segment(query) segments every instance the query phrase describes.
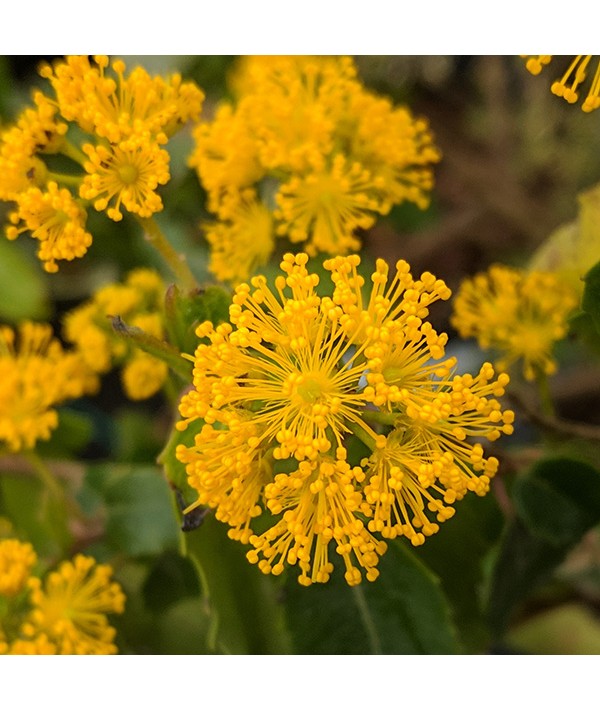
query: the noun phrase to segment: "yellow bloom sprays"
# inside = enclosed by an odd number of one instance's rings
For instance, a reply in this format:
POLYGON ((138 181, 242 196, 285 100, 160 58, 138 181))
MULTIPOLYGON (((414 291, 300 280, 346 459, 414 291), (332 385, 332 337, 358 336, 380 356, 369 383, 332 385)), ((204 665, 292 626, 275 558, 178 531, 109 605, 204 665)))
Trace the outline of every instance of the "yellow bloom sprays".
POLYGON ((367 580, 376 580, 378 559, 387 550, 385 540, 401 536, 418 546, 454 513, 453 505, 469 491, 484 495, 499 463, 494 457, 485 457, 480 438, 492 441, 513 431, 513 412, 503 411, 498 400, 509 380, 486 363, 476 375, 455 375, 455 358, 444 358, 446 335, 436 333, 427 319, 431 303, 451 296, 445 283, 426 272, 416 280, 403 260, 392 271, 383 260, 378 260, 368 289, 358 270, 359 256, 336 257, 324 263, 332 281, 325 296, 318 275, 309 271, 307 254, 285 255, 273 287, 260 275, 236 288, 228 322, 215 327, 209 321, 199 326, 196 334, 204 340, 195 351, 193 388, 181 399, 179 428, 198 427, 193 446, 180 445, 176 455, 186 466, 189 483, 199 494, 196 504, 215 508, 216 517, 230 525, 230 536, 252 546, 247 558, 265 573, 280 574, 286 565, 299 566, 299 583, 327 582, 333 569, 329 543, 344 563, 347 583, 357 585, 365 572, 367 580), (349 434, 365 445, 359 454, 346 448, 349 434))

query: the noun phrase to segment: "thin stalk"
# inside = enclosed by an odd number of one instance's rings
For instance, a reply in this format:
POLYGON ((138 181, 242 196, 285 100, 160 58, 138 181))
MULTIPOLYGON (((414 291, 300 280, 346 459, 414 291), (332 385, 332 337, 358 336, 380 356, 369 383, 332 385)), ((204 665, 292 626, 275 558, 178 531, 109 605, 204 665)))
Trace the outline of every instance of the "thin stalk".
POLYGON ((61 145, 60 152, 64 155, 70 158, 79 164, 83 166, 88 159, 86 155, 76 146, 68 140, 64 140, 64 141, 61 145))
POLYGON ((72 175, 52 172, 48 172, 48 180, 52 180, 59 184, 68 186, 79 187, 82 181, 81 176, 72 175))
POLYGON ((144 230, 146 239, 156 250, 184 288, 190 291, 198 286, 196 280, 187 263, 185 256, 177 252, 164 234, 156 221, 152 217, 148 218, 143 218, 137 217, 138 221, 144 230))
POLYGON ((348 427, 352 433, 372 451, 374 451, 377 447, 375 439, 370 435, 361 427, 357 424, 352 422, 348 423, 348 427))
POLYGON ((547 417, 556 418, 556 411, 550 390, 548 377, 545 373, 538 371, 536 378, 540 399, 542 413, 547 417))
POLYGON ((46 489, 54 498, 59 499, 64 498, 64 493, 61 487, 46 464, 34 450, 30 450, 23 453, 38 476, 42 484, 46 489))
POLYGON ((366 409, 361 412, 363 419, 372 421, 372 422, 384 425, 394 425, 399 416, 399 413, 389 413, 378 411, 366 409))

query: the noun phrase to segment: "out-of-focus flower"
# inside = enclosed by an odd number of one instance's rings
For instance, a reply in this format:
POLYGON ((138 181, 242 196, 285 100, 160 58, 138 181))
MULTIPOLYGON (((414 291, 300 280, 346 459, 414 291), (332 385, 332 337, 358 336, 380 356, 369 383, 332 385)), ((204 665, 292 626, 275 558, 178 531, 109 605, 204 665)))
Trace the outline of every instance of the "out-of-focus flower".
POLYGON ((165 286, 159 274, 152 269, 140 268, 129 273, 123 283, 108 284, 98 289, 91 299, 71 311, 65 316, 64 325, 65 338, 75 345, 88 367, 95 373, 102 374, 117 366, 122 367, 122 381, 127 396, 134 400, 145 399, 155 394, 163 385, 168 375, 168 368, 163 362, 141 351, 127 342, 113 330, 110 317, 119 317, 129 326, 140 328, 146 333, 162 340, 165 334, 163 306, 164 302, 165 286))
MULTIPOLYGON (((600 61, 596 60, 595 70, 592 69, 593 55, 577 55, 572 60, 561 78, 554 81, 551 87, 552 93, 564 99, 569 103, 573 104, 579 101, 582 88, 590 76, 592 81, 587 81, 586 92, 580 106, 584 112, 590 112, 600 107, 600 61)), ((533 75, 538 75, 553 59, 553 55, 522 55, 526 60, 526 67, 533 75)))
POLYGON ((109 622, 107 615, 124 612, 125 597, 119 584, 112 580, 113 571, 109 565, 98 565, 93 558, 79 554, 71 561, 63 561, 56 570, 47 574, 44 579, 29 574, 37 558, 30 544, 11 539, 0 542, 0 581, 9 583, 0 587, 0 645, 0 654, 113 654, 118 651, 114 642, 116 631, 109 622))
POLYGON ((33 448, 38 439, 48 439, 58 424, 58 414, 55 407, 66 401, 97 390, 97 379, 91 370, 87 367, 79 353, 65 350, 54 336, 50 325, 26 322, 21 325, 18 332, 7 326, 0 326, 0 441, 4 442, 12 452, 33 448))
POLYGON ((552 355, 553 345, 565 336, 568 328, 567 319, 579 302, 572 287, 557 275, 549 272, 526 271, 501 265, 493 265, 485 272, 464 280, 454 301, 454 311, 451 322, 462 338, 475 337, 482 349, 494 349, 499 355, 497 366, 505 370, 518 361, 522 363, 524 378, 532 381, 538 375, 555 373, 557 365, 552 355))
POLYGON ((26 108, 14 124, 0 134, 0 199, 16 203, 6 235, 12 239, 27 231, 40 242, 39 256, 48 272, 56 272, 59 260, 71 260, 84 255, 93 238, 85 229, 86 212, 91 205, 115 221, 122 220, 124 210, 144 219, 164 208, 156 189, 170 181, 169 156, 163 147, 172 135, 189 120, 199 118, 204 94, 192 83, 183 81, 178 74, 169 77, 151 76, 139 66, 125 75, 125 64, 119 59, 110 64, 107 57, 70 56, 53 64, 42 66, 40 72, 55 94, 52 98, 39 91, 34 94, 35 108, 26 108), (66 173, 57 173, 46 159, 47 154, 60 154, 66 173))
MULTIPOLYGON (((241 202, 239 195, 251 191, 273 215, 271 244, 275 235, 302 244, 308 253, 342 254, 360 247, 359 231, 370 228, 379 216, 387 214, 393 205, 408 201, 426 208, 433 182, 432 165, 441 158, 424 119, 415 119, 406 107, 395 107, 389 99, 369 93, 358 78, 353 59, 346 57, 243 57, 233 80, 236 97, 234 103, 220 106, 211 122, 201 123, 195 130, 196 148, 189 160, 208 194, 208 208, 216 215, 216 227, 205 228, 213 250, 221 222, 226 221, 228 234, 244 233, 245 226, 236 227, 236 215, 226 206, 241 202)), ((233 250, 228 250, 229 260, 213 259, 211 267, 217 278, 233 282, 245 279, 268 258, 264 239, 255 244, 255 258, 249 259, 246 240, 239 259, 233 250)))
POLYGON ((57 183, 50 181, 44 191, 36 187, 31 187, 23 191, 16 196, 17 209, 8 216, 12 225, 6 228, 6 235, 10 240, 15 239, 24 232, 30 232, 32 237, 40 241, 38 256, 47 272, 55 272, 59 270, 55 260, 71 260, 83 256, 92 242, 92 235, 85 230, 86 212, 68 189, 58 187, 57 183))
POLYGON ((359 584, 364 569, 368 580, 376 580, 378 559, 386 550, 385 538, 406 537, 417 546, 455 512, 451 505, 470 491, 484 495, 499 463, 495 458, 484 458, 482 443, 470 444, 470 436, 492 440, 512 432, 513 412, 502 410, 497 398, 503 394, 509 376, 495 374, 491 364, 485 364, 477 375, 454 375, 455 358, 444 359, 445 334, 437 334, 426 320, 431 303, 451 296, 447 286, 428 272, 414 280, 405 261, 399 261, 391 280, 386 262, 378 260, 369 294, 359 272, 359 256, 338 257, 325 261, 333 286, 329 296, 318 296, 319 277, 307 270, 308 255, 285 255, 273 289, 261 275, 236 288, 228 324, 200 324, 196 335, 207 340, 195 351, 193 388, 181 398, 179 430, 198 419, 203 423, 192 446, 179 445, 176 457, 186 465, 189 483, 199 493, 196 504, 213 507, 217 518, 230 526, 229 536, 253 547, 247 557, 265 573, 281 574, 286 564, 300 567, 299 583, 327 582, 333 569, 329 543, 344 562, 348 584, 359 584), (355 436, 369 448, 372 455, 356 460, 348 454, 347 441, 355 436), (270 524, 257 517, 267 510, 276 520, 270 524))

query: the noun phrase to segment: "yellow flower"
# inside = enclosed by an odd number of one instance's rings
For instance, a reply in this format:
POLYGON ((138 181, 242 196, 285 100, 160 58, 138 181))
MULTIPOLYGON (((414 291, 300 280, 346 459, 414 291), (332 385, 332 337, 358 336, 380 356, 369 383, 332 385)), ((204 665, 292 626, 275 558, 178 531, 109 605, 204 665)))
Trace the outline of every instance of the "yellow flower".
POLYGON ((577 299, 572 288, 558 276, 550 272, 527 271, 500 265, 493 265, 487 271, 463 282, 454 303, 452 324, 463 338, 475 337, 482 349, 494 349, 499 352, 498 367, 507 368, 517 361, 522 361, 524 377, 529 381, 541 374, 550 375, 556 371, 556 363, 552 356, 552 349, 555 343, 567 334, 567 320, 577 304, 577 299))
MULTIPOLYGON (((222 214, 241 192, 252 190, 273 215, 276 235, 304 243, 307 253, 342 254, 360 247, 359 230, 371 228, 378 216, 387 214, 393 205, 409 200, 422 208, 427 206, 433 182, 431 165, 441 159, 425 121, 414 118, 406 107, 396 107, 388 100, 368 92, 358 78, 353 59, 346 57, 271 56, 243 58, 235 78, 236 101, 220 108, 212 122, 202 124, 195 132, 196 146, 190 161, 209 197, 208 208, 222 221, 229 219, 222 214)), ((230 271, 236 276, 244 272, 249 259, 247 249, 242 249, 239 258, 232 254, 230 271), (233 263, 239 259, 241 266, 237 270, 233 263)), ((207 235, 211 248, 215 249, 219 229, 212 225, 207 235)), ((263 243, 255 245, 258 261, 262 260, 263 243)), ((214 269, 220 268, 221 259, 213 262, 214 269)), ((222 232, 230 232, 226 224, 222 232)))
POLYGON ((72 56, 41 68, 40 72, 54 91, 54 99, 38 91, 33 95, 35 107, 25 108, 14 125, 0 133, 0 200, 17 202, 6 234, 11 239, 28 230, 40 243, 39 256, 48 272, 58 271, 57 260, 71 260, 84 255, 93 238, 85 229, 87 200, 115 221, 121 221, 124 209, 145 220, 164 207, 156 189, 170 181, 169 154, 162 147, 186 121, 198 119, 204 97, 200 89, 177 74, 169 77, 151 76, 139 66, 125 76, 125 65, 120 59, 112 62, 110 74, 108 57, 72 56), (46 161, 45 154, 60 154, 61 160, 46 161), (55 172, 59 165, 64 172, 55 172))
POLYGON ((495 458, 484 459, 482 444, 467 442, 470 437, 493 439, 512 432, 513 412, 502 412, 499 400, 509 376, 495 376, 492 366, 485 363, 478 375, 454 375, 455 358, 443 360, 446 334, 437 335, 426 319, 431 303, 451 296, 445 284, 427 272, 414 280, 405 261, 398 262, 395 275, 388 284, 388 266, 380 259, 371 278, 373 286, 367 298, 356 254, 325 261, 333 287, 328 297, 318 295, 319 277, 307 269, 307 254, 285 255, 273 289, 262 275, 236 288, 227 323, 214 327, 209 321, 199 326, 196 334, 205 341, 194 352, 193 387, 181 398, 179 430, 198 420, 201 425, 192 446, 179 445, 176 455, 185 464, 189 483, 199 494, 191 509, 201 504, 215 509, 217 518, 229 524, 231 537, 253 546, 247 557, 265 573, 281 574, 286 563, 300 567, 299 583, 327 582, 333 568, 328 551, 330 542, 344 562, 348 584, 359 584, 363 568, 369 581, 377 578, 377 561, 387 547, 375 534, 388 538, 404 535, 416 546, 437 529, 425 509, 442 521, 454 513, 450 505, 470 491, 483 496, 499 464, 495 458), (359 461, 349 460, 346 443, 355 436, 373 452, 359 461), (265 509, 276 521, 260 534, 254 528, 263 526, 265 509))
POLYGON ((20 593, 24 588, 31 571, 37 560, 37 556, 31 544, 21 542, 15 539, 0 540, 0 595, 8 597, 12 597, 20 593))
POLYGON ((40 91, 34 94, 35 108, 29 107, 22 112, 14 125, 5 130, 0 136, 0 200, 15 200, 19 193, 33 185, 42 186, 46 179, 47 171, 45 164, 35 155, 40 152, 56 152, 67 129, 67 125, 56 120, 56 109, 40 91))
POLYGON ((146 218, 163 209, 162 201, 159 195, 155 192, 159 185, 165 185, 169 180, 169 154, 156 144, 144 140, 138 141, 129 140, 111 146, 84 144, 83 149, 88 158, 83 167, 88 173, 80 188, 80 197, 94 202, 95 210, 106 211, 108 217, 119 222, 123 217, 121 206, 142 218, 146 218))
POLYGON ((208 195, 208 208, 213 212, 218 212, 221 206, 221 201, 231 194, 253 185, 265 175, 265 170, 259 162, 256 142, 244 118, 229 103, 218 106, 213 121, 198 124, 193 131, 196 147, 189 159, 190 167, 196 168, 208 195))
POLYGON ((377 182, 370 173, 357 162, 350 164, 343 155, 337 154, 330 169, 312 172, 302 177, 294 177, 282 185, 276 196, 278 207, 274 215, 279 221, 277 235, 287 235, 291 242, 305 242, 308 254, 344 252, 360 247, 360 243, 355 234, 358 229, 367 229, 374 224, 377 214, 386 215, 391 208, 391 202, 380 198, 377 182))
POLYGON ((377 580, 379 558, 387 549, 385 542, 379 541, 369 532, 359 514, 369 512, 369 506, 364 507, 358 487, 366 476, 360 467, 352 467, 347 463, 345 449, 338 448, 335 459, 326 456, 314 462, 301 462, 292 474, 277 474, 272 482, 265 487, 265 498, 269 509, 275 514, 284 513, 280 521, 261 535, 251 537, 250 542, 255 550, 248 553, 249 562, 257 562, 262 572, 277 575, 283 572, 285 563, 297 564, 302 572, 298 578, 300 584, 309 586, 312 582, 327 583, 335 566, 329 562, 329 542, 333 541, 346 569, 345 578, 349 585, 360 584, 362 576, 358 566, 366 571, 367 581, 377 580))
POLYGON ((52 430, 58 425, 58 416, 55 407, 65 401, 95 390, 98 382, 86 366, 78 353, 64 351, 58 340, 53 337, 52 328, 46 324, 26 323, 21 325, 18 336, 13 329, 7 326, 0 327, 0 440, 5 442, 11 451, 34 448, 37 439, 49 439, 52 430))
POLYGON ((348 104, 353 94, 362 91, 362 86, 356 78, 356 67, 349 57, 316 57, 286 56, 254 57, 250 56, 243 59, 240 71, 246 73, 246 79, 238 80, 239 101, 238 110, 249 126, 256 141, 261 164, 268 169, 282 169, 292 173, 305 171, 320 163, 323 155, 330 154, 342 124, 353 117, 348 115, 348 104))
POLYGON ((76 121, 84 131, 106 139, 113 144, 135 135, 150 135, 159 143, 166 143, 168 139, 178 128, 189 120, 198 118, 204 97, 200 89, 190 82, 183 83, 180 75, 176 74, 165 79, 159 76, 152 77, 141 67, 136 67, 125 77, 126 64, 121 60, 114 60, 111 65, 116 80, 104 73, 110 64, 107 56, 96 56, 93 64, 87 56, 70 56, 52 65, 44 65, 40 72, 53 86, 62 115, 69 121, 76 121))
POLYGON ((46 639, 57 648, 55 654, 113 654, 118 651, 114 643, 116 631, 109 623, 107 614, 120 614, 124 611, 125 597, 118 583, 112 581, 112 568, 107 565, 98 565, 93 558, 78 554, 72 561, 63 561, 57 570, 48 574, 44 583, 39 578, 31 578, 29 582, 32 611, 22 629, 22 636, 27 640, 46 639))
POLYGON ((31 187, 16 195, 17 208, 9 217, 12 225, 6 228, 6 236, 12 240, 25 231, 29 231, 32 237, 40 241, 38 256, 43 263, 46 271, 51 273, 58 271, 56 260, 72 260, 85 254, 92 241, 92 235, 85 230, 86 213, 80 204, 66 188, 59 188, 56 182, 50 181, 44 192, 36 187, 31 187))
POLYGON ((165 335, 163 307, 165 286, 159 274, 152 269, 140 268, 129 273, 123 283, 111 283, 99 288, 91 299, 68 313, 64 322, 64 333, 66 340, 74 344, 87 366, 95 373, 105 373, 115 366, 123 366, 122 381, 127 396, 134 400, 145 399, 155 394, 163 386, 168 374, 168 369, 161 361, 136 349, 114 332, 109 318, 119 316, 129 326, 136 327, 159 339, 163 339, 165 335))
POLYGON ((145 353, 142 352, 134 354, 129 361, 124 365, 122 373, 122 380, 124 389, 129 398, 133 400, 141 400, 146 399, 157 393, 167 379, 168 373, 168 366, 163 362, 145 353))
MULTIPOLYGON (((551 87, 552 93, 559 97, 563 98, 570 104, 576 103, 580 98, 580 89, 591 74, 590 64, 594 55, 577 55, 572 60, 561 79, 554 81, 551 87)), ((587 92, 581 106, 583 112, 590 112, 600 107, 600 61, 597 61, 592 80, 588 83, 587 92)), ((526 60, 526 67, 532 74, 537 75, 542 71, 543 67, 549 64, 552 60, 552 55, 522 55, 526 60)))
POLYGON ((222 281, 237 283, 250 277, 257 268, 265 264, 273 251, 274 233, 273 214, 263 203, 258 201, 252 188, 237 195, 231 195, 229 200, 223 202, 219 211, 220 221, 205 225, 205 236, 211 248, 210 261, 210 270, 222 281))

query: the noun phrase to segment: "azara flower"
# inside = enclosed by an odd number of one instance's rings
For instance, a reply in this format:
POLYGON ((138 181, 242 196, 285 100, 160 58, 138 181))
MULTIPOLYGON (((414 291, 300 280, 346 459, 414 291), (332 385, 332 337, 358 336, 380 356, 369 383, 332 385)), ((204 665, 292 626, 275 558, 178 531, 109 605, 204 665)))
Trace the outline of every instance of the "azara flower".
POLYGON ((567 320, 577 305, 577 297, 572 287, 558 275, 550 272, 527 271, 501 265, 493 265, 485 272, 463 281, 454 302, 454 311, 451 322, 462 338, 475 337, 482 349, 494 349, 499 355, 497 364, 500 369, 508 368, 517 362, 522 364, 524 378, 532 380, 541 375, 552 375, 556 370, 556 362, 552 355, 553 345, 567 334, 568 327, 567 320))
POLYGON ((227 324, 201 323, 196 334, 203 340, 194 353, 193 387, 181 398, 178 429, 197 428, 192 446, 178 445, 176 456, 186 467, 189 483, 199 494, 190 510, 199 505, 214 508, 216 517, 230 526, 229 536, 253 547, 246 556, 264 572, 279 575, 287 565, 299 566, 299 583, 327 582, 334 567, 334 550, 344 563, 347 584, 376 579, 379 558, 386 552, 386 539, 403 536, 418 546, 454 513, 453 505, 471 491, 484 496, 499 464, 494 457, 485 458, 481 439, 492 441, 512 431, 513 412, 502 410, 499 400, 509 379, 486 363, 477 375, 455 375, 456 359, 443 357, 447 335, 437 334, 426 319, 433 302, 451 296, 446 284, 427 272, 414 279, 406 262, 399 261, 391 277, 386 262, 378 260, 367 291, 358 256, 336 257, 323 263, 332 280, 328 296, 317 275, 309 271, 307 254, 285 254, 273 286, 262 275, 236 287, 227 324), (348 442, 359 439, 371 455, 355 454, 348 442))
MULTIPOLYGON (((362 85, 351 57, 270 56, 242 58, 233 80, 236 101, 219 106, 212 121, 199 124, 194 132, 196 147, 189 160, 208 196, 208 208, 215 216, 215 226, 203 226, 211 248, 224 254, 212 259, 211 268, 217 278, 235 283, 246 279, 268 260, 277 236, 302 245, 307 253, 345 254, 360 247, 360 231, 370 228, 380 216, 388 214, 392 206, 408 200, 425 209, 433 183, 432 166, 440 157, 425 120, 414 118, 407 108, 394 106, 389 99, 372 94, 362 85), (247 212, 230 209, 232 205, 246 204, 249 193, 272 215, 269 240, 264 237, 254 242, 247 229, 247 212), (224 235, 224 248, 216 239, 224 235)), ((261 220, 261 236, 269 223, 261 220)))
POLYGON ((30 187, 16 196, 17 209, 8 216, 12 225, 6 228, 6 236, 11 240, 15 239, 22 233, 27 231, 40 242, 38 256, 47 272, 55 272, 59 270, 55 260, 71 260, 83 256, 92 242, 92 235, 85 230, 86 212, 68 189, 58 187, 57 182, 49 181, 44 192, 39 187, 30 187))
POLYGON ((123 282, 104 285, 95 292, 91 299, 66 314, 64 322, 64 332, 66 340, 74 344, 87 366, 95 373, 104 374, 117 365, 122 367, 122 382, 127 396, 134 400, 146 399, 157 393, 167 379, 168 367, 164 362, 135 348, 115 332, 111 323, 111 317, 119 317, 129 326, 138 328, 158 339, 163 339, 165 335, 164 315, 163 311, 165 287, 163 280, 155 270, 140 268, 130 272, 123 282))
POLYGON ((73 351, 66 351, 54 336, 50 325, 24 322, 17 331, 7 326, 0 327, 0 439, 12 452, 33 448, 38 439, 48 439, 58 424, 57 406, 68 400, 80 397, 97 389, 97 379, 91 370, 87 368, 80 354, 73 351))
POLYGON ((37 559, 32 546, 14 539, 0 540, 0 654, 75 654, 80 655, 117 653, 115 642, 116 631, 107 616, 124 612, 125 596, 119 584, 112 579, 113 571, 109 565, 100 565, 91 557, 79 554, 70 561, 63 561, 56 570, 48 573, 42 578, 30 573, 37 559))
POLYGON ((57 272, 60 261, 83 257, 92 242, 92 236, 85 228, 87 211, 92 207, 118 223, 127 211, 143 221, 164 208, 158 189, 170 181, 169 156, 164 147, 174 133, 190 120, 199 118, 204 96, 200 89, 177 74, 169 77, 151 76, 139 66, 126 75, 124 62, 118 59, 110 63, 108 57, 69 56, 50 65, 43 65, 39 71, 53 92, 53 97, 37 91, 34 96, 35 107, 25 109, 14 124, 0 134, 0 200, 16 202, 6 234, 11 240, 26 232, 41 243, 37 254, 48 272, 57 272), (50 153, 60 156, 60 162, 47 160, 50 153), (55 172, 55 165, 63 165, 63 173, 55 172))
MULTIPOLYGON (((577 55, 572 60, 561 78, 554 81, 551 87, 552 93, 564 99, 571 104, 578 102, 581 95, 581 90, 590 76, 592 80, 587 82, 587 89, 580 107, 585 112, 590 112, 600 107, 600 61, 596 62, 595 72, 591 68, 593 55, 577 55)), ((532 74, 537 75, 542 71, 543 67, 549 64, 552 60, 552 55, 521 55, 526 58, 526 67, 532 74)))

